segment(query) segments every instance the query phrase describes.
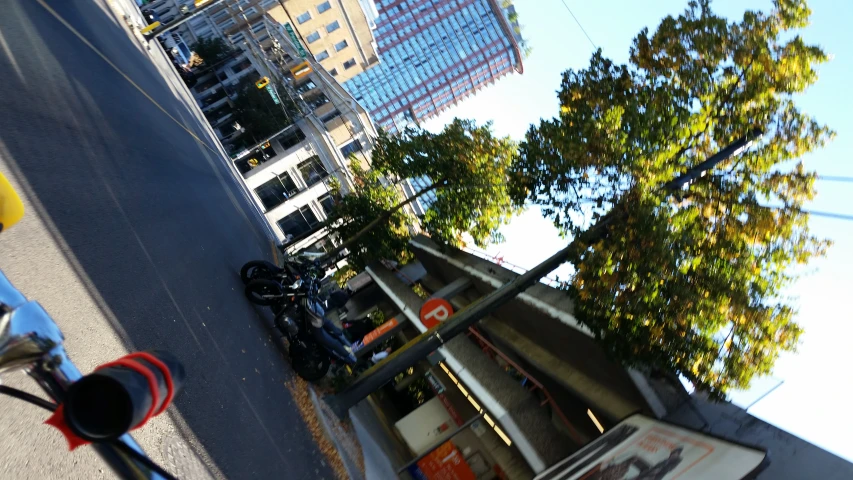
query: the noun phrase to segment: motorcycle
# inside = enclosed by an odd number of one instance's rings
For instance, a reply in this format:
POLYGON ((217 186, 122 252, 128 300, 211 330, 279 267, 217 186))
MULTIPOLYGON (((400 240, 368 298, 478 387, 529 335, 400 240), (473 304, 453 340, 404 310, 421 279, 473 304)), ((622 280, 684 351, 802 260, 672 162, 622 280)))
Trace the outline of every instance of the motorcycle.
POLYGON ((252 302, 260 305, 271 306, 275 315, 275 326, 287 340, 290 363, 297 375, 308 381, 314 382, 324 377, 330 368, 333 358, 345 363, 351 363, 351 358, 346 358, 320 344, 314 336, 311 328, 323 328, 325 311, 343 306, 339 295, 332 303, 320 293, 321 270, 316 262, 305 261, 289 258, 279 267, 269 262, 261 261, 248 262, 241 270, 241 277, 246 284, 246 296, 252 302))

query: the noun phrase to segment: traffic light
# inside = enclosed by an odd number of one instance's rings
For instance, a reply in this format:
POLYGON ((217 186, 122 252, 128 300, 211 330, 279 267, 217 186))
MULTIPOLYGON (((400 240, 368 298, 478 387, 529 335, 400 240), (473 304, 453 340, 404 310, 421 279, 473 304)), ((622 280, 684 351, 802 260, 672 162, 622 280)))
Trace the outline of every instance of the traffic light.
POLYGON ((257 81, 255 85, 258 89, 262 89, 268 85, 269 83, 269 78, 267 77, 262 77, 261 79, 257 81))

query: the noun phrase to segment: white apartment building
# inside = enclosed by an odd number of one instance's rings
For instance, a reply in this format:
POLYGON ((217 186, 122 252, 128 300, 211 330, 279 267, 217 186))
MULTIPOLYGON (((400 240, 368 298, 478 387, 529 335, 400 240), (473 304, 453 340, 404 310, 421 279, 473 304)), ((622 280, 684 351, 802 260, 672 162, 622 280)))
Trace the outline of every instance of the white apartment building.
MULTIPOLYGON (((329 182, 333 177, 340 183, 343 195, 355 188, 349 168, 350 159, 354 158, 366 167, 370 162, 370 153, 377 134, 369 115, 335 79, 315 61, 311 58, 293 67, 289 73, 294 95, 298 95, 307 113, 284 131, 263 142, 258 148, 238 154, 233 161, 281 244, 294 249, 311 248, 322 251, 329 240, 326 231, 320 227, 333 207, 335 201, 330 194, 329 182)), ((269 32, 277 44, 288 50, 294 46, 287 43, 284 31, 271 22, 269 32)), ((285 72, 274 72, 275 66, 263 64, 255 67, 262 72, 269 70, 271 77, 285 72)), ((219 126, 229 124, 227 117, 219 126)), ((246 58, 255 58, 250 51, 246 58)))
POLYGON ((235 164, 243 175, 245 182, 282 245, 299 249, 311 246, 322 250, 326 239, 326 232, 319 227, 333 207, 335 200, 330 196, 329 182, 333 177, 340 183, 344 194, 352 190, 354 186, 348 168, 349 156, 353 155, 361 161, 369 162, 369 150, 373 140, 366 131, 350 136, 339 117, 325 123, 339 123, 338 128, 329 131, 327 125, 315 117, 307 117, 300 120, 285 132, 272 139, 265 145, 236 159, 235 164), (270 158, 263 159, 264 154, 270 158))
MULTIPOLYGON (((351 154, 366 167, 370 162, 370 153, 377 134, 369 115, 324 67, 332 60, 315 59, 314 50, 325 48, 323 43, 360 45, 356 52, 372 48, 368 22, 357 0, 318 1, 317 5, 307 0, 285 0, 284 5, 293 9, 297 16, 309 9, 319 21, 351 24, 334 35, 351 35, 348 40, 331 35, 309 45, 301 40, 300 26, 310 24, 293 20, 277 0, 226 0, 222 4, 188 21, 172 32, 190 46, 200 39, 222 38, 236 49, 235 55, 198 77, 190 90, 220 139, 226 144, 243 134, 233 116, 231 102, 241 81, 248 77, 252 82, 265 76, 279 86, 277 93, 281 98, 287 95, 299 105, 301 113, 293 116, 294 124, 266 139, 257 139, 257 146, 233 155, 231 159, 281 244, 297 249, 311 247, 322 249, 328 240, 326 231, 320 227, 334 204, 328 185, 333 178, 339 182, 345 195, 354 188, 349 166, 351 154), (276 17, 265 13, 276 6, 276 17), (288 22, 297 35, 286 32, 288 22), (365 26, 351 26, 357 19, 365 26)), ((179 14, 182 5, 191 4, 193 0, 157 0, 145 6, 162 17, 179 14)), ((374 54, 368 63, 377 61, 374 54)))

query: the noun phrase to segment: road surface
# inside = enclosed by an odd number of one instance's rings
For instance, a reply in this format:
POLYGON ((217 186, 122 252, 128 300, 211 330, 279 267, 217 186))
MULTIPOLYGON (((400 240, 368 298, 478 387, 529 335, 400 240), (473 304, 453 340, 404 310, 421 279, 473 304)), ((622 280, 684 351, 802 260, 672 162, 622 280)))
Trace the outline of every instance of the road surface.
MULTIPOLYGON (((155 460, 184 478, 333 478, 295 409, 284 383, 293 375, 268 332, 269 319, 245 301, 237 272, 245 260, 272 257, 267 232, 178 79, 167 72, 168 64, 155 44, 149 52, 101 0, 6 0, 0 18, 0 169, 25 197, 27 212, 24 222, 0 235, 0 268, 29 297, 39 300, 63 328, 70 356, 84 372, 134 349, 166 349, 178 355, 188 369, 188 381, 168 413, 134 434, 155 460)), ((0 478, 113 478, 87 446, 69 454, 61 435, 43 424, 44 412, 15 399, 0 398, 0 478)), ((35 390, 23 374, 4 375, 4 383, 35 390)))

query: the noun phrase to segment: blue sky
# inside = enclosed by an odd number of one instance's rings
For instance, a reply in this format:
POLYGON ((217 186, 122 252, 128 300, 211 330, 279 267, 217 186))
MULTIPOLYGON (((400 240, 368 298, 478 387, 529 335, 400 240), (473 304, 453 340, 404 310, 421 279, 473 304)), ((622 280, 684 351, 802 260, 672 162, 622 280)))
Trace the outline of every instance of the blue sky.
MULTIPOLYGON (((781 357, 772 377, 755 382, 751 391, 733 395, 733 402, 746 406, 780 382, 785 382, 748 411, 759 417, 849 460, 853 460, 853 442, 849 442, 849 432, 853 430, 853 415, 849 407, 853 393, 853 375, 850 370, 853 335, 853 318, 846 296, 853 295, 853 222, 812 216, 812 232, 836 242, 826 258, 813 262, 791 292, 800 311, 799 321, 807 330, 797 353, 781 357)), ((431 130, 439 129, 455 116, 483 121, 493 120, 496 133, 520 139, 531 123, 556 114, 558 107, 556 96, 562 70, 586 67, 593 48, 560 0, 515 0, 518 16, 534 52, 524 63, 524 74, 507 77, 424 125, 431 130)), ((835 58, 821 68, 819 82, 798 100, 803 109, 837 131, 837 138, 826 148, 804 159, 806 166, 825 176, 853 176, 853 95, 849 94, 853 84, 853 1, 811 0, 812 24, 801 33, 808 42, 819 44, 835 58)), ((688 0, 614 0, 603 2, 565 0, 603 54, 619 62, 626 62, 631 39, 646 25, 652 32, 664 16, 683 12, 688 0)), ((542 219, 537 209, 530 209, 501 230, 508 241, 487 250, 528 269, 566 244, 547 220, 542 219)), ((853 183, 818 181, 818 195, 810 209, 853 215, 853 183)), ((713 8, 729 18, 739 18, 746 8, 770 10, 771 0, 715 0, 713 8)))

